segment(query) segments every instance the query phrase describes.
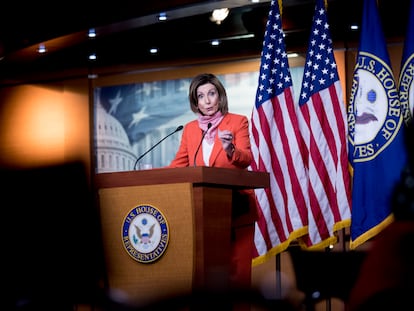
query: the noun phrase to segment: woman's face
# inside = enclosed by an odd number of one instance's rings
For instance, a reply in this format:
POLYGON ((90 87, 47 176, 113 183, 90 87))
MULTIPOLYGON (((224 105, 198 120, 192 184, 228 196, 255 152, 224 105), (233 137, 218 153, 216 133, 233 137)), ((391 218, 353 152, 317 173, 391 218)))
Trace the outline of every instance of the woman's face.
POLYGON ((208 84, 200 85, 197 89, 197 103, 199 111, 204 115, 209 116, 213 115, 218 111, 219 107, 219 95, 216 87, 212 84, 210 83, 206 83, 208 84))

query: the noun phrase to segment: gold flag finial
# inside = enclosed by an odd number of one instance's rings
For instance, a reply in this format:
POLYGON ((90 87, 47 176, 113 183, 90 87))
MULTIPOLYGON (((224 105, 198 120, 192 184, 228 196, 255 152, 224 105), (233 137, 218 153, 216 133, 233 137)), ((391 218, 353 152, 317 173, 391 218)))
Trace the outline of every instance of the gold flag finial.
POLYGON ((282 4, 283 0, 278 0, 279 9, 281 16, 282 14, 282 4))

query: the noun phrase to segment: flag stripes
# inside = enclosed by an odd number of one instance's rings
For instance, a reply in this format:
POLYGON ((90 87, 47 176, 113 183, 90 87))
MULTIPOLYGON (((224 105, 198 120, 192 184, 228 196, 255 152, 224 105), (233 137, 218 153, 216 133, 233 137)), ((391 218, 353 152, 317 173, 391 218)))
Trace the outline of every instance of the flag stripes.
POLYGON ((307 218, 307 180, 301 152, 302 145, 297 118, 297 108, 294 103, 292 82, 284 43, 281 19, 279 7, 276 1, 272 1, 265 33, 257 91, 256 102, 251 115, 251 129, 253 160, 251 169, 255 171, 265 171, 270 173, 270 189, 255 189, 259 213, 259 218, 256 224, 255 241, 256 250, 254 262, 266 260, 266 256, 273 255, 286 249, 291 241, 306 234, 307 218))
POLYGON ((300 129, 306 148, 305 165, 308 171, 309 182, 309 189, 308 239, 304 239, 307 247, 316 248, 322 248, 337 240, 334 232, 343 227, 349 226, 351 214, 350 209, 351 200, 350 189, 350 180, 347 162, 347 145, 346 108, 343 99, 330 35, 328 19, 324 1, 317 0, 314 13, 313 22, 305 64, 305 68, 299 102, 300 112, 298 116, 300 129))

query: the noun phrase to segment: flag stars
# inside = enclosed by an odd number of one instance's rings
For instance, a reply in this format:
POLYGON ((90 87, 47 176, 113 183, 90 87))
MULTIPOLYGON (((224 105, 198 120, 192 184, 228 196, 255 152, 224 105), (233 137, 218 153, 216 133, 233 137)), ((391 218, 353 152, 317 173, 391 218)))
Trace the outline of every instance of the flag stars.
POLYGON ((301 96, 303 99, 307 98, 307 93, 306 92, 302 92, 301 96))
POLYGON ((263 43, 263 49, 261 55, 261 65, 259 79, 260 83, 260 87, 258 87, 256 99, 260 101, 265 101, 282 91, 287 87, 292 85, 287 58, 287 54, 285 50, 283 33, 284 34, 281 22, 281 16, 277 11, 273 10, 273 14, 269 11, 269 18, 266 25, 265 36, 263 43))
MULTIPOLYGON (((268 28, 270 24, 270 20, 268 20, 266 24, 266 27, 268 28)), ((267 34, 267 30, 266 31, 266 36, 267 34)))
POLYGON ((320 9, 319 11, 319 15, 325 15, 325 10, 324 9, 320 9))
POLYGON ((299 100, 299 104, 305 103, 314 92, 318 92, 322 89, 327 87, 338 78, 337 68, 333 53, 332 41, 330 37, 329 29, 330 27, 327 20, 326 12, 324 8, 321 8, 317 10, 318 15, 314 17, 310 40, 306 59, 304 76, 303 77, 301 93, 299 100))

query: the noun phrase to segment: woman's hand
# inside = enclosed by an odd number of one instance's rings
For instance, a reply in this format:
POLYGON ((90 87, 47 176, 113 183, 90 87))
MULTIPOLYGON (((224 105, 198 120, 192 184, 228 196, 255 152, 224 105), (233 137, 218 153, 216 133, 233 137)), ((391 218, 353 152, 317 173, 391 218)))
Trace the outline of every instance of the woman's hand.
POLYGON ((225 130, 221 131, 219 129, 218 134, 218 138, 221 140, 223 148, 226 152, 229 158, 231 158, 234 152, 235 146, 234 148, 233 139, 233 135, 229 130, 225 130))

